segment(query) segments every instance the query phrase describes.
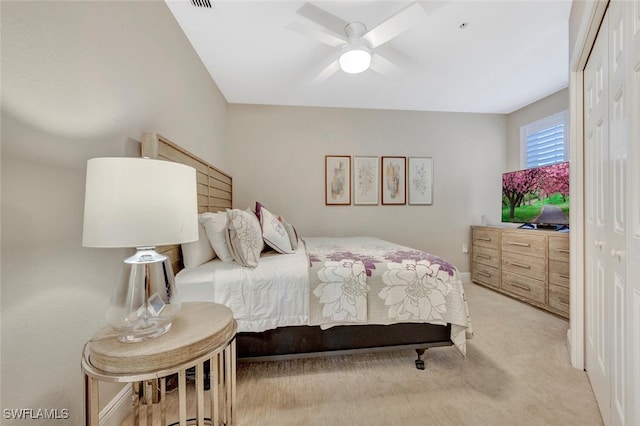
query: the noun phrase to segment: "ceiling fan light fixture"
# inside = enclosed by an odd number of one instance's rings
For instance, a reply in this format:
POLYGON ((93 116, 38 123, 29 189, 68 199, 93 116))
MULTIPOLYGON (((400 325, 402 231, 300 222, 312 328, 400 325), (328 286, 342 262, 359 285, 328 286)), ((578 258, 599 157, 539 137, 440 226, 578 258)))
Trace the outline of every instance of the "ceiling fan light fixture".
POLYGON ((370 67, 372 57, 370 51, 363 46, 352 46, 346 50, 340 55, 339 60, 340 67, 345 73, 356 74, 366 71, 370 67))

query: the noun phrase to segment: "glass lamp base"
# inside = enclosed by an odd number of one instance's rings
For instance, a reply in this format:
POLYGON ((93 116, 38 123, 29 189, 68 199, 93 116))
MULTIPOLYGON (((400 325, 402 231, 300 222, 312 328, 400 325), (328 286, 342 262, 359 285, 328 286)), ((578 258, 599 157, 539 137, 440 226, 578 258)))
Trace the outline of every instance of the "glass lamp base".
POLYGON ((128 325, 126 328, 121 328, 118 332, 117 338, 120 342, 127 343, 141 342, 153 338, 158 337, 166 333, 171 327, 172 323, 171 319, 160 317, 141 319, 128 325))
POLYGON ((117 333, 117 339, 121 342, 140 342, 163 335, 171 328, 172 321, 180 309, 180 302, 176 295, 174 277, 170 261, 166 256, 159 254, 149 247, 138 248, 135 255, 125 260, 120 278, 113 291, 106 317, 107 322, 117 333))

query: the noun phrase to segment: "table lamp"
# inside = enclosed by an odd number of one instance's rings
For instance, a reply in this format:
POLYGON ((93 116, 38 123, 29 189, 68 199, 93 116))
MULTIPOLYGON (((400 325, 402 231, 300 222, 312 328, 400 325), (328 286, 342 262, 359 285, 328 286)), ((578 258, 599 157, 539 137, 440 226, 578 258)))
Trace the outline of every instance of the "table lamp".
POLYGON ((194 168, 174 162, 139 158, 95 158, 87 161, 83 237, 83 246, 105 248, 136 248, 137 252, 131 257, 125 259, 120 277, 113 291, 106 317, 107 323, 117 331, 117 339, 122 342, 138 342, 162 335, 169 330, 173 319, 180 309, 180 303, 176 296, 173 272, 169 258, 155 251, 156 246, 189 242, 198 240, 196 172, 194 168))

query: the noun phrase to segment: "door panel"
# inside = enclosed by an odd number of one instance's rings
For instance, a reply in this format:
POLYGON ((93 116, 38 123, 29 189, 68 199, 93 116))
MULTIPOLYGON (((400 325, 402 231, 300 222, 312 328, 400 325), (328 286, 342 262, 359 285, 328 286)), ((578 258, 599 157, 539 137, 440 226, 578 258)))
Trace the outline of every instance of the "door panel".
POLYGON ((628 169, 629 181, 628 204, 627 269, 627 299, 629 303, 627 327, 628 344, 627 355, 629 377, 627 405, 627 425, 640 425, 640 120, 636 119, 640 116, 640 0, 635 0, 627 5, 628 9, 625 13, 630 16, 630 31, 627 60, 628 76, 627 82, 630 104, 630 117, 635 118, 630 120, 629 126, 628 169))
POLYGON ((610 320, 607 331, 611 334, 612 340, 610 348, 610 379, 609 390, 611 398, 611 425, 626 425, 627 400, 626 377, 627 373, 626 352, 627 341, 625 333, 626 309, 626 300, 625 296, 626 284, 627 255, 626 250, 627 228, 626 218, 627 212, 627 156, 629 120, 627 85, 627 50, 629 30, 628 17, 625 12, 627 3, 615 1, 610 4, 609 17, 609 77, 609 162, 610 184, 609 197, 611 208, 611 228, 607 236, 610 243, 610 270, 607 275, 608 308, 610 312, 610 320))
POLYGON ((606 238, 610 214, 610 205, 607 201, 609 184, 608 173, 609 133, 608 84, 608 20, 606 16, 584 71, 585 92, 584 97, 589 104, 585 107, 585 162, 586 166, 585 197, 585 263, 588 269, 585 275, 586 315, 586 341, 585 354, 586 368, 603 418, 607 419, 610 415, 609 381, 610 373, 608 321, 606 279, 610 257, 607 253, 606 238))
POLYGON ((613 306, 615 314, 613 320, 613 343, 611 347, 612 373, 611 391, 612 405, 612 424, 625 425, 626 403, 626 382, 625 378, 626 356, 625 321, 625 300, 624 295, 626 286, 624 278, 618 274, 614 274, 613 287, 614 285, 613 306))

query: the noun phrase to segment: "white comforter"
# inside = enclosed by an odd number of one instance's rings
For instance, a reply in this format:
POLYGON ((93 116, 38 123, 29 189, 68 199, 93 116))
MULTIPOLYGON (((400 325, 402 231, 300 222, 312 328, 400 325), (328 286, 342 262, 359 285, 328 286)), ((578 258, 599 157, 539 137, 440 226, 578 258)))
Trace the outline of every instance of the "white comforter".
POLYGON ((196 268, 184 269, 176 275, 176 285, 179 298, 182 302, 197 301, 210 301, 226 305, 231 309, 238 324, 238 332, 260 332, 278 327, 298 325, 308 325, 309 280, 308 275, 309 264, 303 242, 300 240, 298 249, 292 254, 281 254, 270 252, 261 256, 257 268, 245 268, 234 262, 225 262, 215 259, 196 268))

